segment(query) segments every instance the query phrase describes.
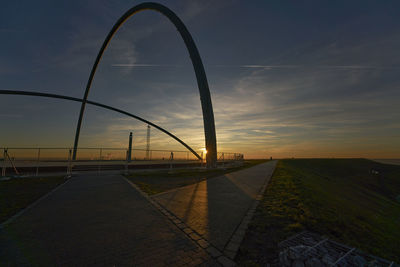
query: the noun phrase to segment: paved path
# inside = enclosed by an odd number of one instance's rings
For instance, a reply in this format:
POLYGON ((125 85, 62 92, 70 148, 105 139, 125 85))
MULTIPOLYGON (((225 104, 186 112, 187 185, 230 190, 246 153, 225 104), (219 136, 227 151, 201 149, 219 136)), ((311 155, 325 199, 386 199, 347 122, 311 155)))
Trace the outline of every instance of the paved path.
MULTIPOLYGON (((254 206, 258 194, 265 186, 274 169, 276 162, 269 162, 254 167, 161 194, 149 199, 129 184, 126 179, 119 175, 92 176, 88 175, 75 177, 20 216, 0 231, 0 265, 21 266, 28 265, 86 266, 90 265, 111 266, 192 266, 200 264, 204 266, 217 266, 221 263, 228 266, 233 263, 219 252, 229 256, 224 249, 234 238, 234 234, 239 227, 244 236, 243 221, 250 221, 248 209, 254 206)), ((236 240, 237 247, 240 242, 236 240)))
POLYGON ((207 252, 189 238, 178 228, 168 220, 121 176, 117 175, 107 176, 83 176, 74 178, 65 184, 52 194, 22 215, 0 232, 0 265, 20 266, 31 262, 35 265, 80 266, 94 265, 107 266, 130 266, 134 265, 147 266, 167 266, 193 265, 201 263, 208 265, 216 264, 207 252))
POLYGON ((260 192, 269 180, 276 165, 276 161, 272 161, 253 167, 207 180, 199 183, 156 195, 153 199, 170 211, 201 236, 222 251, 224 251, 233 235, 260 192))

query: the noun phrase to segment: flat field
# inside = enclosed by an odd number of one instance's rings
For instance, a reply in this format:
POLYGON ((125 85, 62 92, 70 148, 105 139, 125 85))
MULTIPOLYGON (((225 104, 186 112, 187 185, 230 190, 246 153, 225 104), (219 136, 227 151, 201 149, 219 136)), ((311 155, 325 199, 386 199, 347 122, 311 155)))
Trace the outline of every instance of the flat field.
POLYGON ((324 235, 332 239, 360 249, 368 253, 400 263, 400 166, 383 164, 365 159, 286 159, 280 160, 254 216, 237 256, 240 265, 247 265, 252 266, 263 265, 277 258, 277 243, 298 232, 307 230, 324 235))
POLYGON ((45 194, 50 191, 58 185, 64 182, 64 177, 60 176, 54 177, 43 177, 21 178, 16 178, 5 181, 0 181, 0 223, 5 221, 12 216, 45 194))

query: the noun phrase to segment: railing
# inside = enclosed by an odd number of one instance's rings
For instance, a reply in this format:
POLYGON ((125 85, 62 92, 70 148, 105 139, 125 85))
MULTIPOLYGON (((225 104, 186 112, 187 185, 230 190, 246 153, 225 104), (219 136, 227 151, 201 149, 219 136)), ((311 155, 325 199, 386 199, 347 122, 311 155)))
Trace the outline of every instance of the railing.
MULTIPOLYGON (((79 148, 77 152, 77 159, 72 162, 72 148, 0 148, 1 176, 12 175, 39 175, 39 173, 60 173, 64 172, 69 176, 72 172, 81 171, 125 170, 143 168, 161 168, 192 167, 203 167, 205 162, 205 153, 201 151, 198 153, 204 160, 199 160, 189 151, 165 150, 160 150, 132 149, 129 157, 128 149, 122 148, 79 148)), ((222 165, 240 162, 243 160, 243 154, 226 152, 218 152, 218 163, 222 165)))

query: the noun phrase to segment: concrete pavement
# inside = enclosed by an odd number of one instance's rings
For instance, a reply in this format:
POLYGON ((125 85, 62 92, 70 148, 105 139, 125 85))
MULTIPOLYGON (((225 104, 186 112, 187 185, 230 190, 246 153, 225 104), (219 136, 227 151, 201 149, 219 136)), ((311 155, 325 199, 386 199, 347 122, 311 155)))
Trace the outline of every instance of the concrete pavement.
POLYGON ((84 265, 119 266, 191 266, 198 265, 209 266, 230 265, 234 263, 222 254, 234 257, 231 247, 238 247, 247 225, 251 218, 250 214, 274 169, 276 162, 269 162, 254 167, 160 194, 151 198, 146 197, 127 182, 125 178, 119 175, 82 175, 72 179, 32 208, 28 210, 0 231, 0 265, 23 266, 37 265, 78 266, 84 265))
MULTIPOLYGON (((197 233, 221 251, 225 251, 229 243, 248 212, 253 208, 254 203, 264 190, 275 168, 276 161, 271 161, 260 165, 222 176, 206 180, 197 184, 187 186, 163 193, 157 195, 152 198, 160 204, 160 205, 171 212, 197 233)), ((237 240, 236 244, 238 249, 241 240, 237 240)))
POLYGON ((49 265, 66 266, 85 266, 89 265, 112 266, 174 266, 193 265, 202 263, 208 265, 217 265, 208 253, 189 238, 178 228, 169 221, 119 175, 107 176, 82 176, 74 178, 48 197, 30 209, 0 231, 0 265, 12 266, 31 265, 45 266, 49 265))

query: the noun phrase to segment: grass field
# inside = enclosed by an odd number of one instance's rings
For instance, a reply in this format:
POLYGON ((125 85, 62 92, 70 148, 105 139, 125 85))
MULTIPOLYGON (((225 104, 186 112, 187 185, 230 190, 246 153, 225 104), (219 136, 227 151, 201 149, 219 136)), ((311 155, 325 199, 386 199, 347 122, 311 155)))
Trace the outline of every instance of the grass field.
POLYGON ((400 189, 400 166, 382 164, 364 159, 290 159, 279 161, 277 167, 260 203, 240 248, 237 259, 241 265, 257 266, 270 262, 277 256, 277 243, 302 230, 307 230, 323 234, 334 240, 359 248, 368 253, 398 262, 400 262, 400 205, 399 201, 400 189), (379 171, 375 175, 371 170, 379 171))
POLYGON ((138 186, 145 192, 150 195, 156 194, 162 192, 179 187, 196 183, 204 180, 231 172, 254 166, 258 164, 266 162, 268 160, 246 160, 242 166, 222 169, 222 168, 213 170, 201 169, 187 169, 150 171, 136 172, 126 176, 130 180, 138 186))
POLYGON ((0 223, 5 221, 12 216, 51 190, 64 181, 64 177, 60 176, 55 177, 45 177, 23 178, 18 178, 12 179, 5 181, 0 181, 0 223))

